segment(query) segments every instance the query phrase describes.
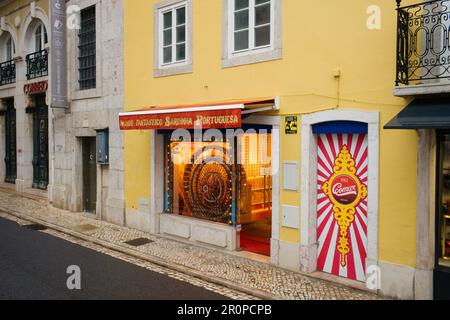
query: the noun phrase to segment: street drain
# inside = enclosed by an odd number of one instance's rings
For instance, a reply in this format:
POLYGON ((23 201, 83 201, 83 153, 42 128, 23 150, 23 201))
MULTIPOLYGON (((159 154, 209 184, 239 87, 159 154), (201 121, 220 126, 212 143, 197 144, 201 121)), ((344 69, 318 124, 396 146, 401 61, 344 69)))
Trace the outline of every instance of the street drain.
POLYGON ((47 230, 47 227, 43 226, 45 225, 37 224, 31 224, 29 225, 24 225, 23 227, 30 230, 36 231, 40 231, 47 230))
POLYGON ((131 240, 130 240, 123 243, 136 247, 140 246, 154 242, 154 241, 151 240, 147 238, 138 238, 131 240))

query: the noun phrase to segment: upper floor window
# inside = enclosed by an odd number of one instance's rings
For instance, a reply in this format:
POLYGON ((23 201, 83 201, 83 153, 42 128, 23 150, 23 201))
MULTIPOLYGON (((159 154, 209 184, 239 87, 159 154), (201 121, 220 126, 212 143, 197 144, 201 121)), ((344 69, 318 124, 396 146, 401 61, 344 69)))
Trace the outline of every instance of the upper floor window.
POLYGON ((277 59, 281 58, 281 0, 225 0, 224 17, 226 28, 224 28, 223 43, 224 50, 223 65, 225 67, 277 59))
POLYGON ((26 75, 28 80, 30 80, 46 76, 48 76, 48 54, 46 48, 48 41, 47 31, 42 21, 38 21, 30 28, 31 36, 28 50, 30 53, 26 55, 27 69, 26 75))
POLYGON ((191 48, 191 30, 192 26, 191 9, 192 4, 191 0, 183 1, 175 0, 168 3, 164 1, 161 6, 156 8, 155 17, 156 21, 155 38, 157 41, 155 45, 156 60, 155 73, 156 76, 173 74, 191 72, 192 57, 191 48))
POLYGON ((160 12, 162 21, 161 28, 161 33, 160 33, 162 41, 161 45, 162 55, 161 54, 162 59, 161 63, 162 65, 185 62, 186 58, 186 3, 183 3, 160 12))
POLYGON ((15 51, 14 42, 11 36, 8 36, 8 37, 5 44, 4 53, 4 61, 9 61, 13 59, 15 51))
POLYGON ((79 51, 78 63, 79 63, 78 69, 79 73, 79 89, 82 90, 96 88, 96 13, 95 6, 92 6, 85 9, 81 10, 80 17, 80 28, 78 36, 79 41, 78 45, 79 51))
POLYGON ((233 17, 233 21, 232 25, 233 29, 233 52, 237 52, 242 51, 268 47, 272 44, 273 36, 272 37, 273 29, 273 2, 270 0, 234 0, 233 17))
POLYGON ((7 33, 0 40, 1 44, 0 59, 1 59, 0 64, 0 85, 4 85, 14 83, 16 79, 16 70, 15 61, 13 60, 15 51, 13 38, 12 38, 11 34, 7 33))
POLYGON ((41 51, 45 49, 45 45, 47 44, 48 40, 47 32, 44 25, 42 23, 38 23, 36 27, 35 28, 33 35, 33 52, 36 52, 41 51))

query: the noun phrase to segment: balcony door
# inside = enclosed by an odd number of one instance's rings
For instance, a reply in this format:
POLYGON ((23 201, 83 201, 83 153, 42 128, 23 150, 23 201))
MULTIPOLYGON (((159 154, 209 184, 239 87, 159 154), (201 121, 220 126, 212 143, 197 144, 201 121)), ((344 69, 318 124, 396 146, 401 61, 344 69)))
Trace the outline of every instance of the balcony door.
POLYGON ((45 102, 45 94, 35 95, 36 106, 33 115, 33 188, 46 190, 49 182, 49 161, 48 138, 48 107, 45 102))
POLYGON ((10 99, 6 101, 7 107, 5 114, 5 170, 5 183, 15 183, 17 176, 17 167, 16 144, 16 111, 14 107, 14 99, 10 99))

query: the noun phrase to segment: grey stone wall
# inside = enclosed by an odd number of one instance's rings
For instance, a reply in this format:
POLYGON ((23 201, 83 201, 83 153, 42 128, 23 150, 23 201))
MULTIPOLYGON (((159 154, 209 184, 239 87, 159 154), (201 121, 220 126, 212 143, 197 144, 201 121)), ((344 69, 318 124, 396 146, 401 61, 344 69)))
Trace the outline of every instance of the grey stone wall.
POLYGON ((124 224, 124 208, 123 175, 124 170, 123 161, 123 134, 119 129, 118 114, 123 108, 123 0, 71 0, 67 5, 78 5, 82 9, 92 5, 96 5, 97 69, 97 89, 78 91, 78 70, 77 62, 78 52, 77 43, 78 39, 77 30, 68 30, 68 63, 70 108, 66 112, 62 110, 55 110, 54 115, 55 158, 54 175, 54 184, 52 188, 52 201, 55 206, 74 211, 82 211, 82 150, 81 145, 83 137, 94 137, 97 129, 109 128, 109 165, 103 166, 97 165, 97 218, 118 224, 124 224))

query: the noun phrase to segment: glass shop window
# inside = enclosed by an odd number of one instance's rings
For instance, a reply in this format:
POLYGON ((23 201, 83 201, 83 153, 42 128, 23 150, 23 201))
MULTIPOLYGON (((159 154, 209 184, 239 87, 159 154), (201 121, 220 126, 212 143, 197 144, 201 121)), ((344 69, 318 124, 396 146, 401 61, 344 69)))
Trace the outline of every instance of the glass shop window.
POLYGON ((170 135, 166 136, 166 156, 165 181, 166 185, 165 206, 166 213, 191 217, 232 225, 246 221, 251 221, 259 217, 271 216, 272 200, 271 145, 271 134, 260 134, 256 133, 239 135, 234 141, 170 141, 170 135))
POLYGON ((271 219, 272 203, 272 187, 271 138, 271 134, 247 134, 239 137, 238 141, 240 145, 241 161, 242 171, 239 177, 239 200, 240 204, 239 209, 238 224, 244 224, 265 218, 271 219))
POLYGON ((450 135, 443 135, 440 140, 439 149, 440 147, 439 162, 440 171, 439 174, 439 185, 438 187, 441 207, 438 213, 437 221, 438 225, 438 237, 437 241, 438 243, 437 247, 438 261, 439 266, 444 267, 450 267, 450 135))

